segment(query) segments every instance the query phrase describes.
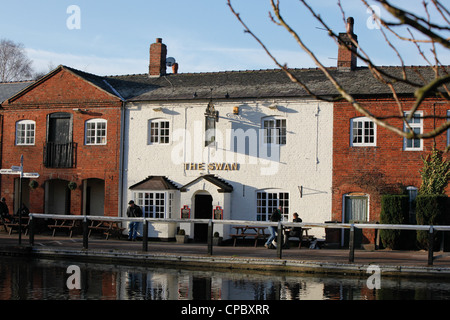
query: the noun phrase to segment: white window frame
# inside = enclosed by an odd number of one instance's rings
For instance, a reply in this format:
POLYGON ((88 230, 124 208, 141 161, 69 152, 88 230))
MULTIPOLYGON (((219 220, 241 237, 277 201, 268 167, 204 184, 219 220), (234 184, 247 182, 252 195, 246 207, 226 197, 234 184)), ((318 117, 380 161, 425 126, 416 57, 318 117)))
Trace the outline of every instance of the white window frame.
POLYGON ((16 122, 16 145, 20 145, 27 146, 35 145, 35 137, 36 125, 35 121, 31 120, 21 120, 16 122), (19 134, 22 133, 24 134, 19 134))
MULTIPOLYGON (((403 141, 403 147, 404 151, 422 151, 423 149, 423 139, 411 139, 404 138, 403 141), (414 146, 416 141, 417 140, 419 141, 419 146, 414 146), (412 146, 408 146, 409 141, 411 141, 412 146)), ((423 113, 422 111, 418 111, 414 113, 414 117, 409 121, 408 122, 410 126, 414 131, 418 131, 418 133, 423 133, 423 113)), ((408 129, 405 123, 404 124, 404 131, 406 132, 408 129)), ((405 118, 408 117, 409 113, 404 113, 405 118)))
POLYGON ((107 143, 107 120, 103 119, 90 119, 85 122, 85 145, 106 145, 107 143), (99 128, 99 124, 104 124, 104 128, 99 128), (90 128, 90 125, 93 125, 93 128, 90 128), (104 134, 101 133, 104 132, 104 134), (90 140, 93 139, 93 141, 90 140))
POLYGON ((165 119, 150 119, 148 122, 148 144, 151 145, 160 145, 158 144, 165 145, 170 144, 171 140, 171 125, 169 120, 165 119), (164 126, 161 125, 164 124, 164 126))
POLYGON ((366 216, 364 220, 357 220, 366 222, 370 221, 370 198, 368 194, 360 193, 348 193, 343 196, 343 201, 342 205, 343 207, 342 222, 347 224, 350 220, 346 213, 347 213, 349 209, 347 207, 347 199, 364 199, 366 202, 365 214, 366 216))
POLYGON ((174 196, 173 192, 150 190, 152 191, 148 191, 143 190, 141 191, 134 191, 134 200, 136 204, 140 206, 143 212, 144 217, 153 218, 157 218, 168 219, 172 218, 174 202, 174 196))
POLYGON ((350 145, 353 147, 360 147, 377 146, 377 128, 376 123, 372 120, 366 117, 351 118, 350 129, 350 145), (356 130, 360 130, 360 134, 356 135, 361 138, 361 142, 355 141, 355 136, 356 130), (354 126, 357 123, 359 127, 354 126), (372 128, 368 127, 372 124, 372 128), (373 132, 367 132, 371 130, 373 132), (372 137, 373 141, 370 141, 372 137))
POLYGON ((289 217, 289 206, 290 196, 288 191, 276 189, 269 189, 265 190, 258 190, 256 193, 256 221, 269 221, 270 217, 274 210, 278 208, 280 205, 283 207, 282 220, 288 221, 289 217))
POLYGON ((287 119, 280 117, 266 117, 262 118, 261 127, 264 132, 264 144, 268 144, 285 145, 287 144, 287 119))

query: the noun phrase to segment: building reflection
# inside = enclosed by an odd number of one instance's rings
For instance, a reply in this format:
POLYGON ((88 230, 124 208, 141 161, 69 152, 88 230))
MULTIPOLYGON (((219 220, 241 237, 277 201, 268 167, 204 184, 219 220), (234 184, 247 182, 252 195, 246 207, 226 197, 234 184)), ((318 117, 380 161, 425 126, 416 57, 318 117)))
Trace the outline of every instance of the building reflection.
POLYGON ((14 259, 0 260, 0 300, 85 300, 90 299, 105 300, 266 300, 364 300, 413 298, 442 299, 450 298, 450 283, 436 283, 438 290, 434 291, 431 282, 413 282, 406 280, 383 280, 384 288, 378 290, 368 289, 363 278, 296 276, 291 274, 276 275, 240 272, 225 272, 186 270, 163 268, 165 269, 94 264, 80 264, 81 289, 68 290, 66 283, 68 276, 66 270, 71 263, 51 261, 22 261, 14 259))

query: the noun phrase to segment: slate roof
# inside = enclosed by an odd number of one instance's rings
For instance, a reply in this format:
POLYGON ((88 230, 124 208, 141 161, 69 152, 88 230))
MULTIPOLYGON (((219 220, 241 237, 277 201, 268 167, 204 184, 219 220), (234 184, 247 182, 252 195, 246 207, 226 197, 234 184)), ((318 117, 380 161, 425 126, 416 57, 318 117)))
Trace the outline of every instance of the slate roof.
POLYGON ((182 192, 186 192, 190 185, 194 184, 195 183, 204 179, 205 180, 215 185, 219 188, 218 191, 220 193, 231 193, 233 190, 233 186, 224 180, 217 176, 212 174, 207 174, 209 175, 202 175, 187 184, 180 188, 181 193, 182 192))
POLYGON ((0 104, 2 103, 9 98, 21 91, 25 88, 29 86, 31 84, 35 82, 33 81, 23 81, 19 82, 12 82, 0 83, 0 104))
MULTIPOLYGON (((251 98, 301 97, 308 96, 306 91, 297 84, 291 82, 284 72, 278 69, 266 70, 214 72, 208 73, 191 73, 169 74, 165 76, 153 78, 145 74, 106 77, 108 81, 127 101, 152 101, 208 99, 212 96, 215 100, 227 97, 236 99, 251 98)), ((367 67, 360 67, 353 71, 343 71, 331 67, 330 72, 352 95, 380 95, 391 94, 389 88, 375 79, 367 67)), ((337 96, 338 92, 318 68, 310 69, 293 69, 294 74, 310 87, 312 91, 318 95, 327 96, 337 96)), ((408 79, 413 79, 414 83, 422 85, 434 78, 434 72, 428 67, 406 67, 408 79)), ((413 94, 416 88, 399 82, 395 86, 398 94, 413 94)), ((402 69, 398 67, 380 67, 387 73, 402 77, 402 69)))
MULTIPOLYGON (((205 99, 223 99, 227 97, 235 99, 308 97, 308 93, 301 87, 290 80, 281 69, 257 70, 169 74, 159 77, 151 77, 147 74, 108 76, 103 77, 88 73, 65 66, 60 66, 36 82, 0 83, 0 103, 13 96, 28 86, 35 85, 61 68, 66 69, 105 91, 126 101, 167 101, 205 99)), ((352 71, 344 71, 337 68, 329 68, 330 72, 350 94, 357 96, 374 95, 391 95, 389 88, 384 84, 375 79, 367 67, 359 67, 352 71)), ((331 97, 338 96, 338 92, 318 68, 307 68, 305 69, 293 69, 294 74, 312 90, 316 95, 331 97)), ((405 69, 409 79, 420 85, 424 85, 435 77, 434 71, 430 67, 410 66, 405 69)), ((395 87, 399 95, 413 95, 416 87, 401 83, 397 83, 395 87)), ((402 67, 379 67, 386 73, 402 78, 402 67)), ((449 73, 450 67, 446 67, 449 73)))
POLYGON ((175 183, 170 180, 166 177, 162 176, 150 176, 145 179, 129 187, 130 190, 177 190, 180 188, 179 187, 175 185, 175 183))

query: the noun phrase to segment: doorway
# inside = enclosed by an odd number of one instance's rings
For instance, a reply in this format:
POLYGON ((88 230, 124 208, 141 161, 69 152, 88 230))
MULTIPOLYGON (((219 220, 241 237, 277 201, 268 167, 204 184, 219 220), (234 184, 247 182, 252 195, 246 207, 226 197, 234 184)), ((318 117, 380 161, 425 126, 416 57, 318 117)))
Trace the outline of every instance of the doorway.
MULTIPOLYGON (((211 219, 212 215, 212 206, 213 200, 211 195, 207 194, 199 194, 195 196, 195 211, 194 215, 195 219, 211 219)), ((207 236, 208 224, 195 224, 194 229, 194 242, 207 242, 207 236)))
POLYGON ((105 182, 104 180, 92 178, 93 179, 88 179, 83 181, 83 213, 87 215, 100 216, 104 216, 104 211, 105 189, 105 182))
POLYGON ((48 124, 47 139, 45 155, 45 166, 49 168, 71 168, 73 165, 73 157, 72 128, 72 115, 68 113, 60 112, 48 115, 48 124))
POLYGON ((53 179, 46 181, 45 186, 45 213, 52 214, 57 214, 62 215, 71 214, 70 209, 70 203, 71 193, 68 187, 68 181, 64 180, 53 179))

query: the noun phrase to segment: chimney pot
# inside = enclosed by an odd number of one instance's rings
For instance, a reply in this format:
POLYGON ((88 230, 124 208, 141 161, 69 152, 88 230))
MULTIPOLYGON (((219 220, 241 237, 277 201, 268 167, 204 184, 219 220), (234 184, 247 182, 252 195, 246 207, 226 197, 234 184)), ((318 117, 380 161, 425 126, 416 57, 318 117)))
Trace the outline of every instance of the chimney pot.
POLYGON ((354 20, 352 16, 347 19, 346 29, 345 33, 339 33, 338 43, 339 41, 338 57, 338 61, 337 66, 339 70, 350 71, 356 69, 357 65, 357 47, 353 42, 355 41, 357 44, 357 37, 354 33, 354 20))
POLYGON ((178 72, 178 63, 174 63, 172 66, 172 70, 173 74, 177 74, 178 72))

